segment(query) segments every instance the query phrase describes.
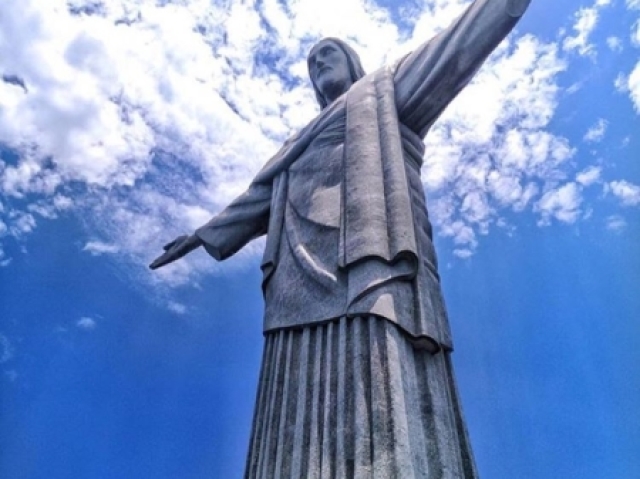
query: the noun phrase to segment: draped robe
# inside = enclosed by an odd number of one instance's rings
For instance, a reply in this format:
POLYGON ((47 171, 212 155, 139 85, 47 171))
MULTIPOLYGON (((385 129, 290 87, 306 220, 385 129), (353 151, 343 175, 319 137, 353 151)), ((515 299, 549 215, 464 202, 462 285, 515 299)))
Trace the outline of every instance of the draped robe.
POLYGON ((245 479, 355 478, 478 479, 457 392, 449 353, 453 347, 440 287, 431 230, 419 171, 425 151, 422 139, 445 108, 473 76, 487 56, 511 30, 528 5, 529 0, 477 0, 451 26, 389 68, 383 68, 357 81, 297 135, 293 136, 256 176, 246 192, 196 232, 208 252, 218 260, 227 258, 256 236, 268 234, 262 266, 265 303, 265 346, 245 474, 245 479))
POLYGON ((472 77, 488 55, 511 30, 528 5, 529 0, 477 0, 451 26, 395 64, 365 76, 321 112, 306 128, 288 140, 277 154, 259 172, 246 191, 196 233, 216 260, 228 258, 254 237, 268 234, 262 265, 265 303, 265 347, 245 478, 407 478, 478 479, 457 394, 449 354, 453 347, 438 277, 437 265, 420 173, 424 152, 423 138, 444 109, 472 77))
POLYGON ((528 0, 478 0, 448 28, 391 67, 381 69, 356 82, 347 93, 336 100, 298 134, 293 136, 256 176, 246 192, 196 232, 211 255, 218 260, 227 258, 255 237, 267 233, 266 249, 262 264, 265 301, 264 332, 325 322, 344 316, 372 314, 396 323, 417 343, 432 350, 452 349, 451 336, 440 289, 430 223, 419 175, 425 148, 421 140, 448 104, 470 80, 485 59, 513 27, 528 5, 528 0), (313 168, 320 177, 324 168, 335 173, 314 180, 313 168))

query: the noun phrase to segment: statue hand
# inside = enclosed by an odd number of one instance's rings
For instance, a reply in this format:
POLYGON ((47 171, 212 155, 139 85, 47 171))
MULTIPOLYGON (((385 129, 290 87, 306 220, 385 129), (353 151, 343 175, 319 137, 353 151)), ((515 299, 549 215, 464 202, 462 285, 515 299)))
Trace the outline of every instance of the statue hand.
POLYGON ((177 238, 163 247, 165 252, 153 261, 149 266, 153 270, 170 263, 182 257, 201 246, 203 244, 201 239, 195 235, 188 236, 184 235, 177 238))

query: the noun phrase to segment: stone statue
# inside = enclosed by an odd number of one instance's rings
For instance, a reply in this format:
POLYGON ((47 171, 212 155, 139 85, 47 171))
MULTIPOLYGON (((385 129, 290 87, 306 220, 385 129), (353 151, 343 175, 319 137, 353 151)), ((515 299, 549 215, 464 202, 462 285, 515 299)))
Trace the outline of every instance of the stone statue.
POLYGON ((450 357, 453 347, 441 291, 420 169, 425 153, 423 139, 434 122, 524 13, 530 0, 477 0, 451 26, 394 64, 366 76, 356 53, 340 39, 327 38, 314 45, 308 57, 309 74, 322 111, 306 128, 294 135, 254 178, 247 191, 192 235, 180 237, 165 246, 165 252, 151 264, 151 269, 163 266, 202 246, 217 260, 227 259, 255 237, 268 235, 262 264, 265 305, 264 329, 265 346, 245 478, 418 478, 467 479, 478 478, 455 385, 450 357))

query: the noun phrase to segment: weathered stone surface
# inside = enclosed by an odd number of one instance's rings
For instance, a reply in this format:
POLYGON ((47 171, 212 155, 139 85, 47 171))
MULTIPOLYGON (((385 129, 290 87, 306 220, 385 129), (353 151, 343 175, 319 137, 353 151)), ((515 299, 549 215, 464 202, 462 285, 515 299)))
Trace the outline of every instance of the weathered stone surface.
POLYGON ((530 0, 477 0, 450 27, 396 63, 366 76, 356 53, 340 39, 322 39, 310 52, 308 63, 310 75, 322 112, 302 131, 290 139, 256 176, 247 191, 193 235, 179 238, 165 247, 166 252, 150 265, 154 269, 175 260, 202 245, 217 261, 230 257, 254 237, 268 234, 263 261, 266 345, 246 474, 246 478, 477 478, 448 356, 453 348, 441 290, 420 171, 424 150, 422 139, 445 108, 466 85, 489 54, 511 30, 528 5, 530 0))
POLYGON ((351 319, 344 318, 322 326, 272 333, 267 336, 245 478, 429 478, 452 479, 477 477, 453 379, 448 352, 434 354, 414 348, 400 330, 390 322, 376 317, 351 319))

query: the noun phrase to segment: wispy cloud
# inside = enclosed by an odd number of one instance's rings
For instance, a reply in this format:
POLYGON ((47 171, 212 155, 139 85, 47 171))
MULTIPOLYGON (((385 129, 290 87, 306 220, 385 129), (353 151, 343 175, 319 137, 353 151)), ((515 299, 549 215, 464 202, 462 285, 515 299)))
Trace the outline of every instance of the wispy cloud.
POLYGON ((627 225, 626 220, 622 216, 618 215, 610 215, 605 220, 605 225, 607 229, 616 233, 619 233, 626 229, 627 225))
POLYGON ((608 124, 606 120, 601 118, 591 127, 589 129, 584 136, 584 140, 588 142, 599 142, 603 140, 607 130, 608 124))
POLYGON ((612 193, 615 197, 619 199, 624 206, 635 206, 640 205, 640 186, 624 180, 619 181, 613 181, 607 184, 605 188, 605 191, 612 193))
MULTIPOLYGON (((469 2, 465 0, 429 0, 419 7, 413 4, 402 8, 400 21, 394 24, 390 11, 365 0, 332 0, 264 1, 257 5, 239 2, 114 0, 100 3, 81 0, 26 0, 4 4, 0 24, 0 73, 13 81, 0 81, 0 143, 11 152, 0 161, 0 192, 12 203, 1 216, 8 234, 24 235, 33 230, 41 218, 54 218, 60 211, 73 210, 85 217, 89 239, 83 249, 92 254, 113 254, 134 267, 138 276, 154 283, 181 284, 221 267, 196 255, 149 275, 145 266, 171 237, 194 230, 243 190, 254 174, 288 136, 305 125, 318 112, 306 72, 306 53, 315 40, 326 35, 345 37, 356 47, 369 71, 404 54, 448 24, 469 2)), ((532 211, 544 218, 573 218, 568 202, 561 208, 562 186, 573 175, 571 162, 576 148, 548 128, 559 102, 559 77, 568 66, 561 49, 590 52, 589 40, 600 10, 610 2, 599 0, 590 9, 596 13, 578 13, 573 38, 562 44, 543 41, 531 35, 509 37, 493 55, 474 81, 452 104, 427 137, 427 153, 423 175, 436 232, 451 239, 456 255, 464 257, 478 246, 478 237, 505 223, 506 212, 532 211)), ((260 244, 248 247, 230 267, 242 266, 242 258, 255 258, 260 244)), ((584 182, 574 186, 577 196, 584 182)))
POLYGON ((0 364, 6 363, 11 360, 14 356, 15 350, 13 346, 8 337, 0 333, 0 364))
POLYGON ((622 72, 618 74, 614 80, 614 86, 617 92, 622 93, 626 93, 629 91, 628 84, 628 79, 622 72))
POLYGON ((566 36, 563 42, 563 50, 571 52, 576 52, 582 56, 595 55, 595 45, 590 41, 590 37, 595 29, 599 20, 601 9, 610 5, 612 0, 596 0, 593 6, 582 8, 575 13, 575 22, 573 26, 573 35, 566 36))
POLYGON ((83 250, 88 252, 94 256, 98 256, 106 254, 114 254, 119 253, 120 249, 118 245, 94 240, 87 242, 83 248, 83 250))
POLYGON ((453 252, 454 255, 462 259, 467 259, 473 256, 475 252, 471 249, 466 249, 462 248, 464 249, 455 249, 453 252))
POLYGON ((474 81, 449 108, 427 137, 427 155, 425 159, 424 182, 431 199, 432 216, 441 235, 453 237, 455 243, 473 252, 477 244, 477 234, 485 234, 495 225, 503 221, 505 211, 521 211, 532 208, 532 201, 540 192, 540 183, 566 176, 564 169, 575 152, 567 140, 550 133, 546 128, 554 113, 558 100, 557 77, 567 66, 560 57, 557 45, 543 43, 531 36, 524 36, 496 53, 474 81))
POLYGON ((584 186, 589 186, 600 181, 601 174, 602 172, 602 168, 598 166, 589 166, 584 170, 580 172, 576 175, 576 182, 584 186))
MULTIPOLYGON (((633 69, 628 75, 620 74, 615 81, 615 86, 618 91, 625 92, 629 94, 631 100, 634 105, 637 112, 640 113, 640 61, 638 61, 633 69)), ((634 45, 639 46, 640 44, 640 18, 639 18, 632 27, 631 34, 631 40, 634 45)), ((626 6, 631 11, 636 11, 640 10, 640 0, 626 0, 626 6)))
POLYGON ((638 62, 632 71, 626 79, 626 83, 623 88, 628 92, 637 112, 640 113, 640 62, 638 62))
POLYGON ((89 331, 94 330, 97 326, 97 324, 96 320, 90 317, 82 317, 76 322, 76 326, 80 329, 87 331, 89 331))
POLYGON ((33 231, 36 226, 36 221, 34 216, 28 212, 17 210, 11 210, 7 216, 10 221, 9 231, 14 236, 19 237, 33 231))
POLYGON ((633 25, 631 33, 631 43, 636 47, 640 46, 640 20, 633 25))
POLYGON ((570 182, 546 192, 536 204, 535 208, 541 215, 540 225, 545 226, 549 225, 554 218, 560 222, 569 223, 574 223, 579 217, 582 212, 580 208, 583 201, 581 189, 577 183, 570 182))
POLYGON ((621 38, 616 36, 609 36, 606 40, 607 46, 614 52, 620 53, 623 49, 623 43, 621 38))
POLYGON ((6 335, 0 333, 0 364, 3 368, 2 372, 4 376, 8 381, 13 382, 17 379, 18 375, 17 371, 14 369, 5 369, 8 365, 15 357, 15 346, 6 335))
POLYGON ((626 4, 629 9, 632 10, 640 10, 640 0, 626 0, 626 4))
MULTIPOLYGON (((11 262, 12 258, 8 257, 5 251, 4 250, 2 243, 0 243, 0 267, 4 267, 8 266, 11 262)), ((1 231, 4 224, 0 220, 0 231, 1 231)))
POLYGON ((167 306, 169 310, 179 315, 183 315, 187 312, 188 308, 183 304, 175 301, 169 301, 167 306))

